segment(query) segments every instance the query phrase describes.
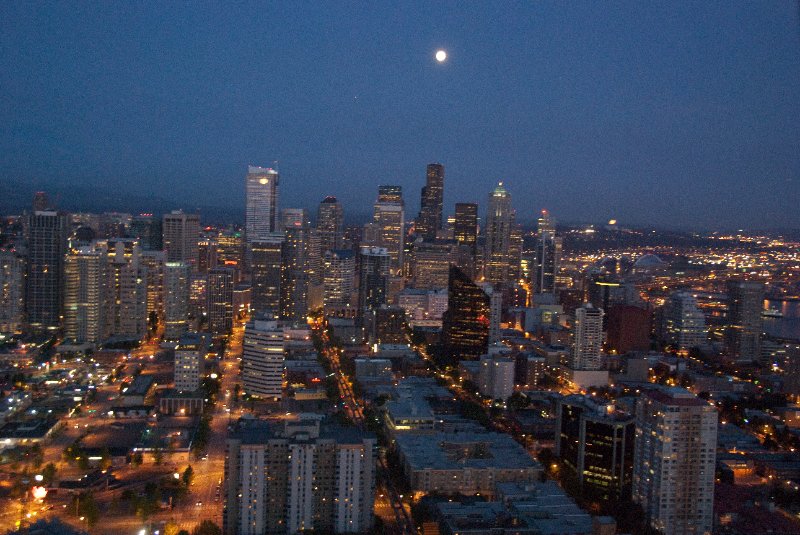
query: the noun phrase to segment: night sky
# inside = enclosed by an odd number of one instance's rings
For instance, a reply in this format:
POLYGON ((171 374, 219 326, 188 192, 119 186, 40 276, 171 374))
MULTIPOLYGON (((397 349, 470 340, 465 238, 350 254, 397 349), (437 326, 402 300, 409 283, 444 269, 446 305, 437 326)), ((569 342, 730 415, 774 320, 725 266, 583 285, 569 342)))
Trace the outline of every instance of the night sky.
POLYGON ((246 165, 278 165, 282 177, 281 206, 312 209, 328 193, 341 198, 347 215, 369 213, 379 184, 402 184, 409 215, 416 215, 427 162, 446 164, 445 213, 452 213, 454 201, 478 201, 485 210, 487 193, 503 179, 524 222, 546 207, 561 221, 601 222, 613 217, 623 224, 706 228, 800 227, 800 31, 797 2, 436 2, 352 3, 58 2, 0 2, 0 183, 61 187, 78 184, 111 192, 150 193, 183 204, 243 207, 246 165), (444 65, 433 60, 438 47, 448 51, 444 65))

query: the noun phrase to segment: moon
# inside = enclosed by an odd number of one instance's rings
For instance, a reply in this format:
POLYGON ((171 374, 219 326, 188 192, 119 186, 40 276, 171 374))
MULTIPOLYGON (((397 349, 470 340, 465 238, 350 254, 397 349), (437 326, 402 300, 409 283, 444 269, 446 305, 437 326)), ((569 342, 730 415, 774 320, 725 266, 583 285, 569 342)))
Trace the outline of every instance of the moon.
POLYGON ((445 50, 439 49, 441 50, 437 50, 435 54, 435 58, 439 63, 443 63, 447 58, 447 53, 445 50))

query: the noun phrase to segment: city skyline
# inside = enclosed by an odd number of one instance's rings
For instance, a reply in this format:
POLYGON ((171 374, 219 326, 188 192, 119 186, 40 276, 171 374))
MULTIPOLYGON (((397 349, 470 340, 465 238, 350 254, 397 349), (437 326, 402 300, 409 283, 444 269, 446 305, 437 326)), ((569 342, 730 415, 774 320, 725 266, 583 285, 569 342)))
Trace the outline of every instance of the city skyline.
MULTIPOLYGON (((676 9, 620 4, 604 9, 589 5, 558 9, 546 4, 500 10, 488 4, 464 13, 438 6, 376 8, 252 9, 234 13, 212 7, 189 12, 96 4, 77 11, 64 6, 36 12, 22 4, 4 6, 3 94, 15 106, 2 109, 0 177, 5 191, 22 184, 52 191, 84 186, 105 194, 154 196, 191 206, 241 207, 245 195, 240 175, 247 164, 277 166, 284 183, 281 205, 312 208, 326 195, 337 195, 351 216, 370 211, 360 205, 362 194, 389 182, 417 192, 424 181, 424 165, 437 161, 447 166, 446 214, 456 202, 480 202, 495 182, 503 180, 521 205, 518 221, 532 220, 545 207, 565 221, 599 222, 614 218, 623 224, 686 228, 799 228, 791 202, 798 194, 797 130, 790 119, 799 115, 797 7, 786 2, 771 10, 721 4, 686 5, 676 9), (266 23, 280 38, 258 47, 242 36, 266 23), (438 47, 448 51, 447 60, 438 64, 432 56, 438 47), (156 44, 142 45, 152 33, 156 44)), ((419 198, 409 194, 406 214, 417 214, 419 198)))

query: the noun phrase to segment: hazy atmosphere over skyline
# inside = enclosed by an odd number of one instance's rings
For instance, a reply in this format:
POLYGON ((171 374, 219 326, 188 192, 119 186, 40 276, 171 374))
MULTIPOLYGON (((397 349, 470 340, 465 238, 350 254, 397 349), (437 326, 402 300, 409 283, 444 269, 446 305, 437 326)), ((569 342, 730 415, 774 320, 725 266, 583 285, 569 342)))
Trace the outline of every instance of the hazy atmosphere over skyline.
POLYGON ((445 213, 458 201, 478 201, 484 212, 487 194, 498 180, 505 181, 522 222, 546 207, 562 221, 600 221, 613 217, 622 223, 688 227, 800 227, 800 27, 797 2, 684 2, 655 5, 651 2, 509 3, 240 3, 6 2, 0 5, 0 184, 30 183, 38 188, 80 186, 166 198, 177 206, 201 205, 243 208, 246 166, 279 164, 282 207, 315 207, 325 195, 337 195, 348 215, 369 213, 379 184, 402 184, 409 216, 416 214, 426 163, 437 161, 446 165, 445 213), (448 51, 447 61, 437 64, 433 55, 438 48, 448 51))

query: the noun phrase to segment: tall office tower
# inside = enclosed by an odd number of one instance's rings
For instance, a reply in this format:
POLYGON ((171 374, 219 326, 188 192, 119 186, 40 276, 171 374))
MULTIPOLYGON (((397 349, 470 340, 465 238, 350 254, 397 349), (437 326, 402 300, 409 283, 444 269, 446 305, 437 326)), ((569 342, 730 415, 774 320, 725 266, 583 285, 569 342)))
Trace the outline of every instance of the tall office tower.
POLYGON ((594 398, 581 395, 569 395, 558 401, 556 407, 555 453, 577 482, 584 496, 605 504, 623 502, 631 498, 635 433, 635 419, 633 415, 619 411, 612 405, 601 404, 594 398))
POLYGON ((391 258, 386 248, 374 247, 361 247, 359 258, 359 289, 358 314, 363 318, 366 312, 386 303, 391 258))
POLYGON ((523 237, 522 227, 518 224, 514 223, 511 228, 509 246, 509 281, 519 281, 522 277, 522 259, 523 237))
POLYGON ((341 204, 334 196, 328 196, 319 204, 317 215, 316 229, 319 237, 319 252, 321 258, 326 251, 331 250, 341 249, 343 244, 344 224, 344 219, 343 208, 341 204))
POLYGON ((436 239, 437 232, 442 229, 443 200, 444 184, 444 165, 437 163, 432 163, 427 166, 426 179, 426 185, 422 188, 421 195, 421 207, 416 223, 416 234, 427 240, 432 240, 436 239))
POLYGON ((251 261, 252 284, 251 305, 252 309, 257 312, 267 312, 276 316, 279 314, 280 301, 281 267, 282 251, 284 239, 284 234, 275 232, 249 244, 252 256, 251 261))
POLYGON ((508 355, 498 354, 487 354, 480 357, 479 371, 478 376, 478 389, 484 396, 488 396, 495 400, 499 399, 505 401, 514 393, 515 359, 508 355))
POLYGON ((32 207, 33 205, 33 211, 46 211, 52 208, 50 204, 48 196, 46 192, 42 191, 34 192, 32 207))
POLYGON ((687 351, 693 348, 703 346, 707 343, 708 335, 704 313, 699 309, 696 299, 690 292, 680 291, 671 294, 664 306, 663 314, 665 335, 668 343, 674 346, 680 351, 687 351))
POLYGON ((207 315, 208 309, 208 278, 207 274, 191 273, 190 278, 190 287, 189 308, 190 317, 197 318, 207 315))
POLYGON ((24 316, 25 260, 17 251, 0 251, 0 333, 13 333, 20 329, 24 316))
POLYGON ((555 294, 556 283, 560 267, 560 263, 562 248, 562 238, 546 234, 542 237, 537 237, 534 259, 535 264, 532 273, 534 278, 533 283, 533 289, 535 293, 544 294, 555 294))
POLYGON ((200 389, 205 356, 206 355, 208 343, 203 335, 199 333, 183 333, 180 338, 174 353, 175 360, 174 371, 174 381, 176 390, 184 392, 194 392, 200 389))
POLYGON ((573 338, 570 367, 574 370, 600 370, 603 366, 601 355, 603 340, 603 310, 595 307, 588 303, 575 310, 573 329, 573 338))
POLYGON ((414 244, 412 251, 413 258, 412 267, 413 284, 416 289, 439 289, 448 287, 450 266, 457 264, 457 244, 450 242, 435 241, 431 242, 424 242, 418 239, 414 244))
POLYGON ((354 290, 355 268, 356 254, 351 250, 330 250, 325 252, 324 267, 324 280, 323 305, 326 314, 334 314, 338 311, 349 308, 353 305, 352 298, 354 290))
POLYGON ((353 428, 343 428, 322 420, 322 415, 304 414, 284 421, 242 420, 228 438, 225 468, 225 495, 227 507, 223 519, 223 534, 228 535, 273 535, 309 531, 331 533, 370 533, 373 523, 373 506, 375 490, 376 439, 353 428))
POLYGON ((219 234, 216 238, 216 265, 232 267, 240 270, 243 264, 244 244, 241 232, 231 229, 227 229, 219 234))
POLYGON ((451 358, 464 359, 476 359, 486 353, 488 346, 490 319, 490 297, 466 275, 455 266, 451 266, 449 275, 448 296, 448 310, 442 315, 443 324, 442 337, 446 352, 451 358))
POLYGON ((362 228, 359 244, 361 246, 378 247, 381 239, 380 226, 373 221, 364 224, 362 228))
POLYGON ((509 281, 510 271, 511 230, 514 225, 514 215, 511 203, 511 197, 500 182, 489 196, 486 231, 485 232, 484 279, 489 282, 496 283, 503 283, 509 281))
POLYGON ((177 210, 163 216, 162 224, 163 242, 163 247, 166 254, 166 260, 170 262, 183 262, 188 264, 193 271, 197 271, 199 258, 198 245, 200 234, 200 217, 196 214, 186 214, 181 211, 177 210))
POLYGON ((67 250, 67 241, 69 229, 68 218, 65 214, 54 211, 35 211, 28 219, 28 255, 25 302, 28 323, 35 328, 59 328, 63 305, 64 256, 67 250))
POLYGON ((633 479, 633 498, 640 503, 651 526, 666 535, 711 534, 713 525, 713 506, 718 417, 716 407, 682 388, 674 387, 670 389, 645 392, 638 400, 636 406, 636 434, 633 479))
POLYGON ((537 237, 541 238, 547 236, 554 237, 556 234, 556 220, 551 216, 547 210, 542 210, 537 222, 537 237))
POLYGON ((149 214, 141 214, 133 216, 128 231, 128 237, 137 238, 140 242, 142 249, 146 251, 151 250, 163 250, 162 233, 162 220, 149 214))
POLYGON ((72 342, 94 344, 101 343, 105 331, 104 316, 106 276, 105 270, 106 254, 105 248, 88 246, 72 250, 65 256, 65 288, 64 339, 72 342))
POLYGON ((253 166, 249 166, 246 178, 246 212, 245 231, 246 241, 248 245, 255 241, 260 240, 279 230, 278 207, 279 183, 279 173, 273 169, 253 166))
POLYGON ((309 222, 307 213, 305 209, 283 209, 282 214, 282 226, 284 230, 285 240, 282 247, 280 294, 279 306, 281 319, 294 321, 304 321, 308 312, 308 289, 309 285, 308 270, 308 250, 309 222))
POLYGON ((140 339, 144 338, 147 333, 147 270, 141 260, 141 253, 138 240, 127 238, 103 241, 107 244, 105 298, 106 305, 105 322, 108 335, 140 339))
POLYGON ((478 226, 478 205, 475 203, 456 203, 455 208, 454 235, 455 239, 459 244, 469 246, 474 256, 477 248, 478 226))
POLYGON ((180 262, 165 262, 164 267, 164 339, 169 340, 177 340, 188 330, 190 288, 190 270, 187 264, 180 262))
POLYGON ((207 236, 201 236, 198 242, 198 258, 197 271, 200 273, 206 273, 210 267, 214 267, 218 265, 217 258, 217 244, 215 238, 207 236))
POLYGON ((728 326, 726 337, 729 353, 734 359, 744 361, 755 361, 761 359, 762 313, 764 294, 764 284, 756 281, 729 281, 727 286, 728 296, 728 326))
POLYGON ((285 361, 285 343, 283 329, 279 327, 277 321, 268 316, 258 315, 245 325, 242 362, 242 377, 245 391, 249 394, 264 398, 268 398, 276 401, 281 399, 285 361))
POLYGON ((217 267, 209 270, 207 277, 207 289, 206 287, 208 325, 209 331, 215 334, 224 334, 229 332, 233 325, 233 297, 235 269, 227 267, 217 267))
POLYGON ((146 268, 147 274, 147 286, 146 290, 147 310, 148 321, 154 313, 160 321, 164 316, 164 302, 165 298, 164 279, 164 268, 166 255, 164 251, 156 250, 146 250, 142 249, 140 256, 141 265, 146 268))
POLYGON ((374 214, 373 221, 377 229, 377 246, 385 248, 391 257, 391 272, 393 276, 401 272, 403 263, 404 243, 404 209, 402 197, 402 190, 400 186, 380 186, 378 199, 374 206, 374 214))

